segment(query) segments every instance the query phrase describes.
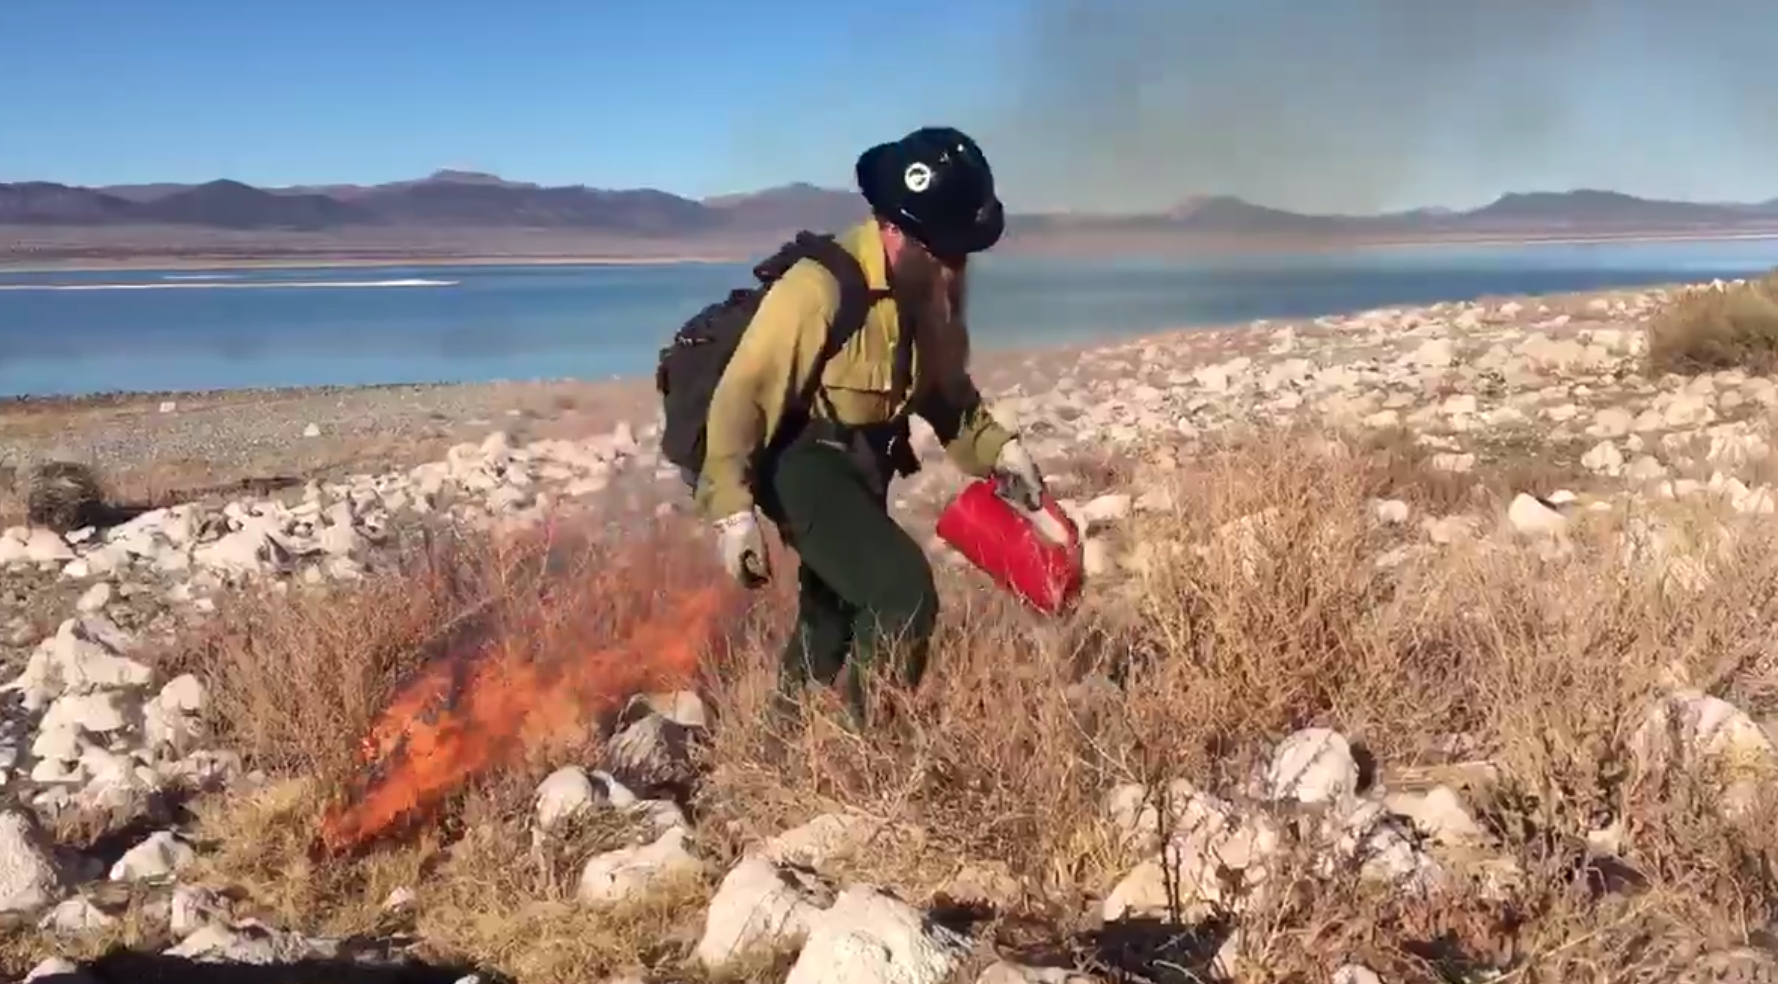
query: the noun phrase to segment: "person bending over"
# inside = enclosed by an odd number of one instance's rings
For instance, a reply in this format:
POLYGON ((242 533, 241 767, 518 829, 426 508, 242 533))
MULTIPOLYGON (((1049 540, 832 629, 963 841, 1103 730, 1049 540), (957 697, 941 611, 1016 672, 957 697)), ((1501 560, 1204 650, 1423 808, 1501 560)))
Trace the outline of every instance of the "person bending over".
POLYGON ((901 683, 916 688, 924 673, 939 607, 932 571, 922 549, 888 513, 887 488, 895 476, 912 474, 920 465, 909 445, 909 414, 925 418, 960 469, 975 477, 993 476, 1009 499, 1037 510, 1045 481, 1015 433, 993 419, 968 371, 969 340, 963 314, 968 257, 995 246, 1006 223, 990 166, 975 141, 953 128, 928 127, 866 150, 856 161, 856 178, 872 216, 836 238, 856 262, 871 293, 863 327, 830 352, 824 351, 841 305, 841 284, 822 262, 802 258, 769 288, 717 385, 708 411, 705 465, 697 480, 696 501, 715 528, 724 569, 751 588, 771 578, 758 517, 763 514, 800 558, 798 623, 781 659, 777 706, 782 712, 810 682, 832 686, 843 672, 848 708, 859 725, 866 723, 866 676, 881 659, 893 656, 901 683), (791 410, 796 393, 813 393, 806 409, 791 410))

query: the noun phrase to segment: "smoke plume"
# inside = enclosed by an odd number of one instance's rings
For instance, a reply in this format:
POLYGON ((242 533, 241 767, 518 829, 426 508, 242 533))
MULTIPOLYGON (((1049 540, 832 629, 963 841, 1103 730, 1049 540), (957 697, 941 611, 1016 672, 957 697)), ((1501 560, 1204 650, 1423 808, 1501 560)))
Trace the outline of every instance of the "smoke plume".
MULTIPOLYGON (((1773 151, 1772 78, 1762 67, 1778 14, 1748 0, 1491 0, 1481 3, 1427 0, 1030 0, 1009 44, 1012 98, 982 133, 1011 193, 1035 206, 1144 211, 1194 193, 1234 193, 1261 203, 1307 211, 1365 212, 1400 206, 1424 187, 1448 184, 1453 168, 1475 185, 1498 173, 1525 174, 1544 158, 1590 139, 1585 65, 1612 62, 1613 79, 1645 72, 1651 92, 1665 86, 1686 94, 1697 111, 1726 113, 1721 131, 1773 151)), ((1662 151, 1652 119, 1645 134, 1614 135, 1629 143, 1591 148, 1606 157, 1662 151)), ((1720 155, 1744 149, 1718 146, 1689 152, 1720 155)), ((1621 97, 1634 108, 1640 88, 1621 97)))

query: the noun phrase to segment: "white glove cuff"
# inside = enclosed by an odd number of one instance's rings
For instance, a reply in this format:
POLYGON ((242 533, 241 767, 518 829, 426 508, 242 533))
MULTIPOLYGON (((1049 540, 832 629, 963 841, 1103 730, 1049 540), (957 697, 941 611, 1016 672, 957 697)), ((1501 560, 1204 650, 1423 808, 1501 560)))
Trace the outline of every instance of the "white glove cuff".
POLYGON ((756 522, 753 511, 749 510, 732 514, 717 520, 712 525, 717 532, 724 533, 741 526, 752 525, 756 522))

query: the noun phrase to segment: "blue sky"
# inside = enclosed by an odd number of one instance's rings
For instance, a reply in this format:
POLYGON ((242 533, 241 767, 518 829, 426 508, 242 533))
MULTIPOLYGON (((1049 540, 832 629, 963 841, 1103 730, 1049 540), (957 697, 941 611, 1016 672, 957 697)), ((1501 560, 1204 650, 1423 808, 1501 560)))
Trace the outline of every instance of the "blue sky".
POLYGON ((0 0, 0 180, 46 179, 92 184, 231 177, 260 184, 388 181, 453 166, 546 183, 657 187, 696 197, 799 180, 844 186, 859 149, 924 122, 953 122, 982 138, 1014 207, 1145 208, 1199 193, 1231 192, 1292 208, 1361 210, 1429 204, 1475 205, 1505 190, 1609 186, 1638 194, 1739 199, 1778 197, 1778 74, 1756 70, 1778 29, 1778 10, 1747 0, 1497 1, 1484 13, 1449 14, 1445 0, 676 0, 623 4, 590 0, 221 2, 216 0, 0 0))

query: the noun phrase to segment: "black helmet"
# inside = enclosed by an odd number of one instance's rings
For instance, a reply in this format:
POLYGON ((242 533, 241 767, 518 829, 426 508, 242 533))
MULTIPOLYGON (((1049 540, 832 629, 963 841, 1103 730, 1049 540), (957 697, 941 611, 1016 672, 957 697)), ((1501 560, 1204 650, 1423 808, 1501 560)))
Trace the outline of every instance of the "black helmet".
POLYGON ((876 215, 894 224, 939 258, 952 260, 992 248, 1004 233, 1005 219, 1002 203, 997 199, 992 171, 979 146, 968 136, 950 127, 926 127, 914 131, 894 142, 880 144, 865 151, 856 162, 858 186, 876 215))

